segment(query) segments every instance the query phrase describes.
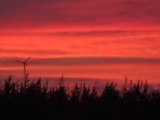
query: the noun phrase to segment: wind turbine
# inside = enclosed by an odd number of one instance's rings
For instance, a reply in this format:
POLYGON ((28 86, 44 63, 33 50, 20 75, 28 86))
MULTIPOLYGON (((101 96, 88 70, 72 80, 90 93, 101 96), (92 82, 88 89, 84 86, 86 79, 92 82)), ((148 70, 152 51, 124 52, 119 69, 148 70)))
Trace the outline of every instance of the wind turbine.
POLYGON ((28 64, 29 59, 30 61, 30 57, 28 58, 27 59, 23 61, 17 60, 15 61, 23 65, 24 69, 24 79, 26 80, 28 76, 27 70, 26 67, 28 64))

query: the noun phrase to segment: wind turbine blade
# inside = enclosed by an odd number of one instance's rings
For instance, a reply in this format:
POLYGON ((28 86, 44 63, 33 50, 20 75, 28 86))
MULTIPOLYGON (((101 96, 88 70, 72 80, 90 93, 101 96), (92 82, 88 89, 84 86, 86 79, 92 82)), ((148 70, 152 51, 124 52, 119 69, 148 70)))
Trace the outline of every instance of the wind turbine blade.
POLYGON ((24 62, 17 60, 16 61, 16 62, 24 64, 24 62))
POLYGON ((28 62, 30 59, 30 57, 26 59, 25 62, 28 62))

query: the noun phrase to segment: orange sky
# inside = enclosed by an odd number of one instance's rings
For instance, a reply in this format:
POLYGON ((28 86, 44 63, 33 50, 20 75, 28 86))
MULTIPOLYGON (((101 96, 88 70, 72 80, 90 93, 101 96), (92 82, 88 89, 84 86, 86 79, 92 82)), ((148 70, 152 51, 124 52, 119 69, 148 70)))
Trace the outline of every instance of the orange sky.
POLYGON ((146 79, 157 83, 160 78, 160 22, 159 24, 160 16, 159 12, 160 8, 160 2, 157 0, 118 0, 120 1, 112 0, 113 1, 105 0, 79 0, 71 1, 73 0, 52 1, 48 0, 44 1, 40 0, 19 0, 15 1, 9 0, 8 1, 0 0, 0 15, 2 18, 0 22, 0 76, 9 76, 7 75, 22 76, 22 66, 15 62, 16 59, 24 59, 27 57, 31 57, 30 66, 29 65, 30 76, 35 77, 56 77, 62 74, 67 77, 76 77, 78 78, 83 77, 109 79, 119 79, 123 80, 125 75, 130 79, 146 79))

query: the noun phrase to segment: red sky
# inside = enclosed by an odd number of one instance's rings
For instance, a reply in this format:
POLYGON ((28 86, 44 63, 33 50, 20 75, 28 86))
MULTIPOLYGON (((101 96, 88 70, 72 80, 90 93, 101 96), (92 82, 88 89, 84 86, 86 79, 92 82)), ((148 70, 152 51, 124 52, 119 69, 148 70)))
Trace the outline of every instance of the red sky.
POLYGON ((62 72, 67 77, 84 77, 99 78, 124 79, 124 76, 128 76, 129 79, 147 79, 153 82, 159 82, 160 78, 160 12, 160 0, 0 0, 0 59, 0 76, 5 76, 10 75, 21 76, 22 67, 14 61, 17 59, 24 59, 29 56, 32 58, 30 62, 29 70, 32 77, 36 77, 40 76, 49 77, 61 76, 62 72))

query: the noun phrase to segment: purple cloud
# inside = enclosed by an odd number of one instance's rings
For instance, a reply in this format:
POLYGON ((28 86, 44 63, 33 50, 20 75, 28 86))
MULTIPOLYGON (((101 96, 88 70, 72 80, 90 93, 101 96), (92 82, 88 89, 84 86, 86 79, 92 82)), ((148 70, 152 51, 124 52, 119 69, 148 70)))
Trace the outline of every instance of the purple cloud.
POLYGON ((95 25, 108 25, 113 24, 118 25, 133 24, 156 25, 160 25, 159 20, 160 22, 160 13, 159 15, 160 7, 160 1, 158 0, 118 0, 120 1, 114 0, 111 1, 107 0, 52 0, 13 0, 0 0, 0 14, 1 18, 0 23, 1 28, 21 28, 26 27, 24 28, 43 27, 53 27, 60 26, 62 27, 66 26, 95 25))

